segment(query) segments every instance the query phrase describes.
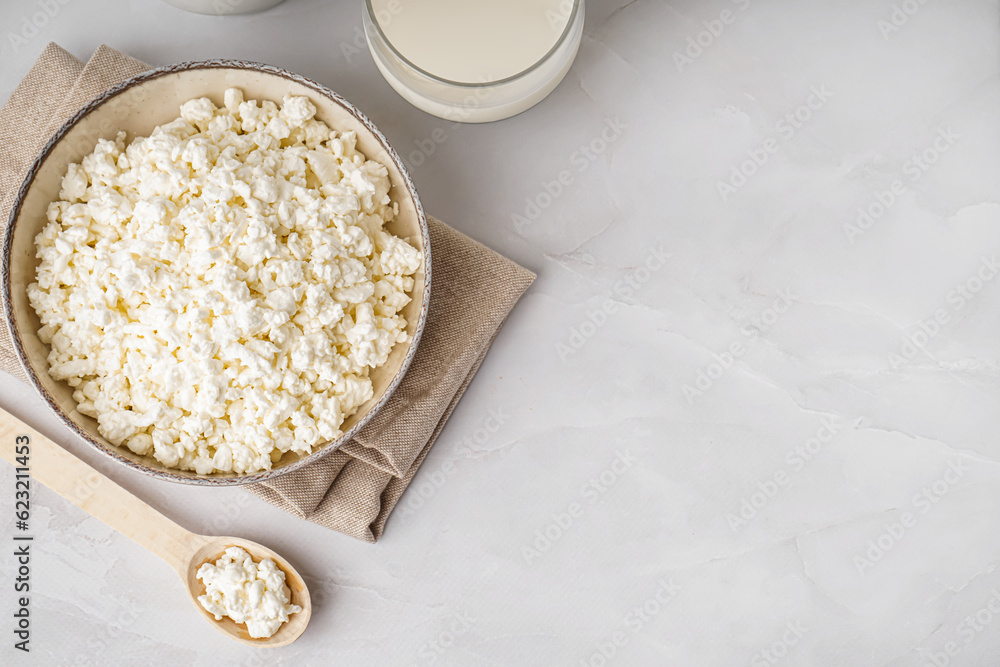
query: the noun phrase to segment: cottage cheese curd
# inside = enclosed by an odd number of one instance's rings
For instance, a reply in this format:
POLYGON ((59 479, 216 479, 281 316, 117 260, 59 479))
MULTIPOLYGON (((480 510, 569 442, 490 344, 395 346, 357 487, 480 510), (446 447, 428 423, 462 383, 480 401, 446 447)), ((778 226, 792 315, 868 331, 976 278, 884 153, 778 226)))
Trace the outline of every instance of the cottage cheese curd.
POLYGON ((72 385, 79 412, 94 417, 104 438, 170 467, 206 474, 217 471, 247 473, 269 469, 286 451, 309 453, 314 446, 340 436, 342 422, 374 394, 368 371, 384 363, 395 343, 409 341, 402 314, 423 256, 412 245, 382 229, 399 209, 390 199, 388 169, 357 151, 355 132, 337 132, 314 118, 316 108, 307 98, 287 96, 281 105, 244 99, 240 89, 229 89, 219 109, 207 97, 183 103, 179 118, 128 144, 122 132, 115 141, 101 140, 91 154, 67 169, 58 201, 48 206, 48 224, 35 239, 40 266, 27 294, 43 325, 38 336, 50 346, 49 374, 72 385))
POLYGON ((197 597, 199 602, 218 621, 227 616, 237 623, 244 623, 251 637, 256 638, 271 637, 291 614, 302 611, 302 607, 290 603, 290 592, 285 583, 285 574, 270 558, 255 562, 248 552, 238 547, 231 547, 226 549, 222 557, 214 563, 204 563, 197 572, 197 577, 205 584, 206 594, 197 597))

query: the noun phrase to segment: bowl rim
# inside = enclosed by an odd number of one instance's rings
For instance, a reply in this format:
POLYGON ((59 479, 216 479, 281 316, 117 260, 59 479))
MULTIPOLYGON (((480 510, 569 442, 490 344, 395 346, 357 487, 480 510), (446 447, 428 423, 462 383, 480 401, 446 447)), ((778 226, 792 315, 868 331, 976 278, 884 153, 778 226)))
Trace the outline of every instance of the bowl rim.
POLYGON ((430 236, 427 218, 411 177, 403 161, 380 130, 354 105, 328 87, 313 80, 273 65, 237 59, 211 59, 196 61, 188 61, 150 69, 116 84, 86 104, 63 123, 47 141, 27 171, 13 202, 6 226, 0 262, 0 286, 6 323, 15 351, 32 387, 64 425, 104 455, 144 475, 177 483, 201 486, 239 486, 271 480, 309 465, 339 449, 353 438, 386 404, 397 389, 413 360, 425 327, 429 306, 432 276, 430 236), (131 88, 151 80, 177 73, 201 69, 230 69, 260 72, 288 79, 332 100, 361 122, 387 153, 402 177, 403 184, 413 202, 418 219, 423 247, 424 283, 421 306, 411 342, 402 363, 380 398, 357 423, 334 440, 296 461, 284 466, 250 474, 217 477, 167 469, 154 469, 133 461, 120 454, 114 445, 109 449, 74 422, 55 402, 45 389, 29 361, 16 325, 11 296, 11 260, 14 231, 26 196, 40 169, 55 147, 77 123, 111 99, 131 88))

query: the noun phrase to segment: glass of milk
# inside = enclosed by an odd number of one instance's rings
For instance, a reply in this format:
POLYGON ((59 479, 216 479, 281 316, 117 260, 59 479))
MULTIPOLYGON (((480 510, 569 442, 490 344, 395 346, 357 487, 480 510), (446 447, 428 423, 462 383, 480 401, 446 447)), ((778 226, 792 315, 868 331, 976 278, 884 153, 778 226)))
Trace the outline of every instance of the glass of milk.
POLYGON ((495 121, 518 114, 543 100, 564 77, 574 60, 583 34, 584 0, 366 0, 365 29, 369 47, 377 66, 390 85, 406 100, 424 111, 449 120, 474 123, 495 121))

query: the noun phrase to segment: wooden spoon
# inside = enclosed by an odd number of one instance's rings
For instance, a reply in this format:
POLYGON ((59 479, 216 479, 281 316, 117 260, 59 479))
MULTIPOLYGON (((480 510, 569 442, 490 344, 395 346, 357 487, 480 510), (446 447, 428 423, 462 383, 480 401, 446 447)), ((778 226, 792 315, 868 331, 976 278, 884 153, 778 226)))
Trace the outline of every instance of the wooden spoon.
POLYGON ((203 536, 187 531, 64 449, 0 408, 0 455, 16 467, 23 467, 17 447, 28 444, 27 462, 31 478, 45 485, 82 509, 169 563, 180 576, 196 608, 217 629, 233 639, 256 647, 280 647, 295 641, 305 629, 311 616, 310 596, 304 580, 284 558, 266 547, 242 538, 203 536), (205 592, 205 587, 195 574, 203 563, 217 560, 231 545, 243 548, 257 561, 270 557, 286 575, 286 583, 291 592, 291 602, 301 607, 302 611, 294 614, 269 638, 253 639, 244 626, 227 617, 218 622, 196 599, 205 592))

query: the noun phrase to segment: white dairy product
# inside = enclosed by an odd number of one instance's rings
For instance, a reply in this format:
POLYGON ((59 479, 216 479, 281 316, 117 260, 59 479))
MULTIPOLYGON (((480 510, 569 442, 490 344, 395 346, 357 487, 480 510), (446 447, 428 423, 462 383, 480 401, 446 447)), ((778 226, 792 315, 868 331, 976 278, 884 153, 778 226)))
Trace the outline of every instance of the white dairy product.
POLYGON ((479 83, 501 80, 519 74, 544 58, 555 45, 565 30, 574 5, 571 0, 370 0, 375 18, 390 44, 412 64, 430 74, 451 81, 462 83, 479 83))
POLYGON ((552 92, 569 71, 582 39, 585 13, 583 0, 367 0, 364 17, 365 35, 376 66, 389 84, 406 100, 422 110, 450 121, 476 123, 500 120, 525 111, 552 92))
POLYGON ((382 229, 396 215, 387 169, 356 150, 354 132, 336 132, 315 118, 315 107, 305 97, 286 97, 283 103, 245 101, 239 89, 229 89, 219 109, 207 97, 183 103, 179 118, 126 145, 124 133, 114 141, 101 140, 91 154, 67 169, 59 199, 48 207, 49 222, 35 239, 40 263, 28 296, 43 325, 38 336, 50 346, 50 375, 73 386, 79 412, 97 419, 100 432, 111 442, 154 457, 165 466, 205 474, 217 471, 247 473, 269 469, 286 451, 308 453, 318 444, 339 437, 343 421, 374 394, 368 372, 385 362, 394 344, 409 340, 402 314, 423 259, 419 250, 382 229))
POLYGON ((302 611, 301 607, 290 603, 290 592, 285 583, 285 574, 270 558, 255 562, 248 552, 238 547, 231 547, 226 549, 222 557, 214 563, 204 563, 197 572, 197 576, 205 585, 206 593, 198 597, 199 603, 218 620, 228 617, 237 623, 244 623, 252 638, 266 638, 271 636, 288 620, 290 615, 302 611))

